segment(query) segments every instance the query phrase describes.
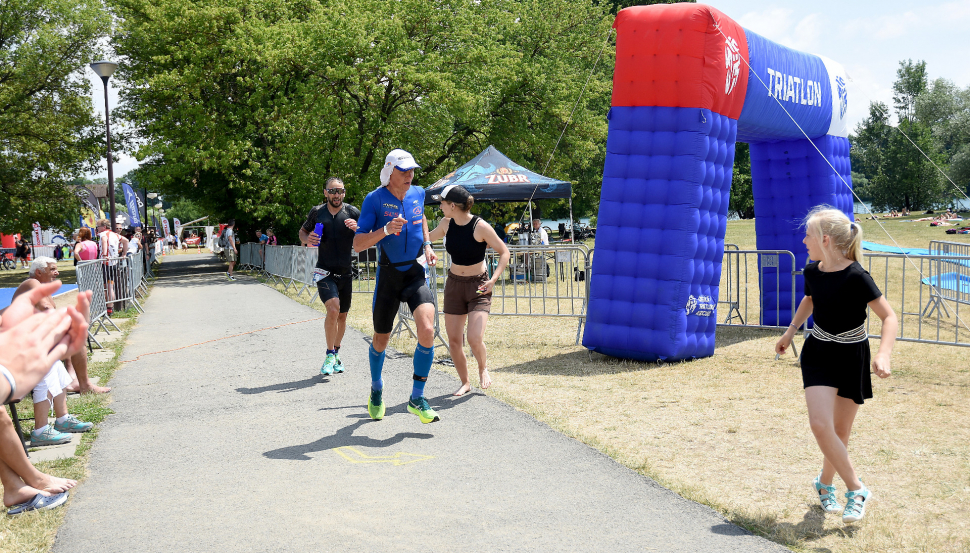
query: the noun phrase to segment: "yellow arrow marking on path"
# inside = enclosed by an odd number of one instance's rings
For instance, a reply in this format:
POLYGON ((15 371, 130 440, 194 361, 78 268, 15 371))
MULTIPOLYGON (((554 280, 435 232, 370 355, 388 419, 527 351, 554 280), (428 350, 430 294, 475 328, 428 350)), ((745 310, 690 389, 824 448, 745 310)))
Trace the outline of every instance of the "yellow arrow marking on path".
POLYGON ((346 446, 335 448, 336 452, 347 460, 353 463, 391 463, 397 466, 425 460, 429 460, 435 458, 432 456, 415 454, 403 452, 399 452, 389 456, 369 456, 351 447, 346 446))

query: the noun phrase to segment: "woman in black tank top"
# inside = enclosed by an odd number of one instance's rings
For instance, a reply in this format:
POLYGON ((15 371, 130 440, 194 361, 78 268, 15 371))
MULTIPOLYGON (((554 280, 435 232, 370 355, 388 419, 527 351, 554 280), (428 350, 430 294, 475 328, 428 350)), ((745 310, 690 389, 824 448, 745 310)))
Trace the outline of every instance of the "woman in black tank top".
POLYGON ((505 244, 500 240, 492 227, 480 218, 469 213, 475 199, 460 185, 448 185, 435 199, 440 200, 445 219, 429 234, 432 242, 446 237, 446 249, 452 262, 446 280, 443 306, 451 356, 463 385, 453 394, 460 397, 470 390, 470 384, 463 340, 466 333, 466 319, 468 343, 478 364, 481 389, 487 389, 491 383, 487 368, 484 338, 491 302, 492 288, 509 263, 510 253, 505 244), (486 249, 490 246, 500 255, 499 262, 490 279, 486 270, 486 249))

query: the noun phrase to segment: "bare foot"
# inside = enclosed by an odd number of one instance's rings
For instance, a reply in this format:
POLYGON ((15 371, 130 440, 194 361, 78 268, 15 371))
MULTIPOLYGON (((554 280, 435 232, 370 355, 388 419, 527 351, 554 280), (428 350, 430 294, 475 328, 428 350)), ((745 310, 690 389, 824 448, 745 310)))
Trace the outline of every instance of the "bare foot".
POLYGON ((470 391, 470 384, 466 383, 464 383, 458 390, 454 392, 453 396, 462 396, 468 392, 470 391))
POLYGON ((39 478, 37 482, 34 482, 34 487, 50 493, 59 493, 74 488, 77 484, 76 480, 67 479, 53 476, 41 473, 41 478, 39 478))
POLYGON ((3 501, 5 507, 9 507, 30 501, 38 494, 50 497, 51 493, 28 486, 25 484, 15 489, 10 489, 4 488, 3 501))
POLYGON ((107 393, 111 391, 111 387, 101 387, 93 385, 89 382, 87 386, 81 387, 80 392, 82 394, 87 394, 91 393, 96 394, 100 394, 107 393))
POLYGON ((479 372, 480 380, 480 387, 482 390, 486 390, 490 387, 491 383, 490 376, 487 369, 479 372))

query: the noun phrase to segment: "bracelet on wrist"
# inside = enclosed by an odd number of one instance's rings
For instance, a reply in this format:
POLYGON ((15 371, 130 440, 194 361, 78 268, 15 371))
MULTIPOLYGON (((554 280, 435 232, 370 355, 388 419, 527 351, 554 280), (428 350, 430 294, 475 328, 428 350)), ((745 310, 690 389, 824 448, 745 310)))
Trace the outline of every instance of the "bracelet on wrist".
POLYGON ((10 402, 14 398, 16 394, 16 384, 15 380, 13 376, 5 366, 0 365, 0 373, 9 382, 10 391, 3 403, 6 404, 10 402))
POLYGON ((425 246, 431 246, 432 244, 432 242, 427 240, 423 242, 424 247, 425 246))
POLYGON ((383 233, 384 231, 385 236, 387 236, 390 234, 387 229, 387 224, 386 224, 382 227, 383 229, 383 233))

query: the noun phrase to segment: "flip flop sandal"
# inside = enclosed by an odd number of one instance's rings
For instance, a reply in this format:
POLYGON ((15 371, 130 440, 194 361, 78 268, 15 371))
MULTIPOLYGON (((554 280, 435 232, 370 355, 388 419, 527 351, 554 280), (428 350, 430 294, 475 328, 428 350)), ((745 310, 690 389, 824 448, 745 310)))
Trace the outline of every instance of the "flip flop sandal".
POLYGON ((47 510, 55 508, 63 504, 67 501, 69 493, 66 491, 61 493, 48 496, 41 494, 36 494, 30 501, 8 507, 7 515, 17 515, 25 512, 37 510, 47 510))

